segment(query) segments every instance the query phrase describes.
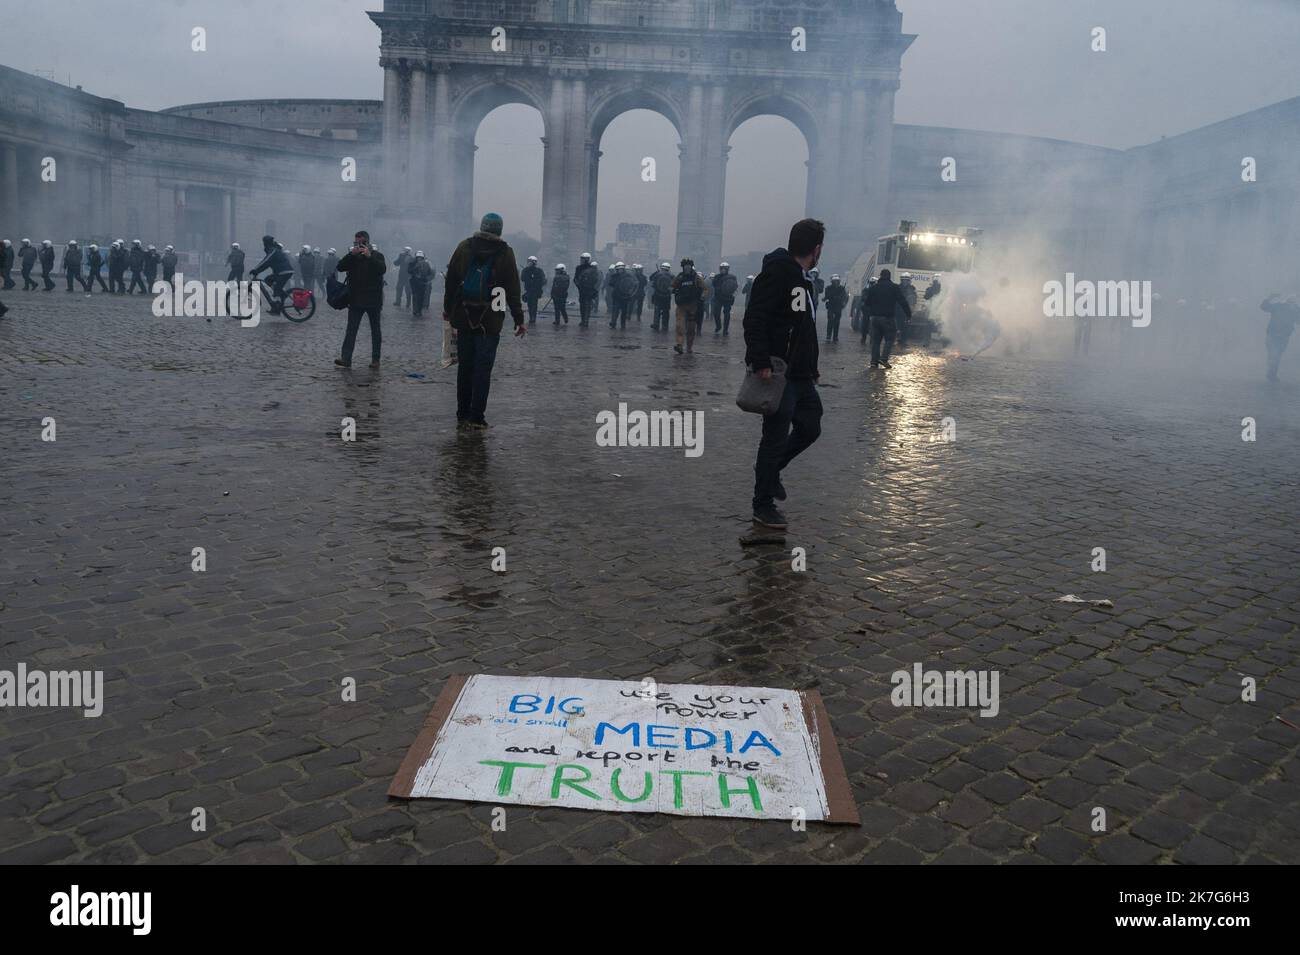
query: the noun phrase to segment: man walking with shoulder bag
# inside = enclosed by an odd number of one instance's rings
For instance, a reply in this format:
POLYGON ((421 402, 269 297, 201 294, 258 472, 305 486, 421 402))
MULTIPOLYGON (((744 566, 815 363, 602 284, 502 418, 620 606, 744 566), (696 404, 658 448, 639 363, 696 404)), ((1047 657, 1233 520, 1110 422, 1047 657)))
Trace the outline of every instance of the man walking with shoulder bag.
POLYGON ((823 222, 805 218, 792 227, 787 248, 779 248, 765 256, 760 274, 755 278, 743 320, 747 365, 762 379, 771 380, 773 357, 782 357, 787 365, 785 389, 776 412, 763 416, 762 434, 755 463, 755 484, 752 502, 754 523, 770 529, 785 530, 788 520, 774 502, 787 499, 780 472, 797 456, 819 439, 823 409, 817 390, 819 348, 816 321, 817 294, 812 272, 820 258, 825 234, 823 222))

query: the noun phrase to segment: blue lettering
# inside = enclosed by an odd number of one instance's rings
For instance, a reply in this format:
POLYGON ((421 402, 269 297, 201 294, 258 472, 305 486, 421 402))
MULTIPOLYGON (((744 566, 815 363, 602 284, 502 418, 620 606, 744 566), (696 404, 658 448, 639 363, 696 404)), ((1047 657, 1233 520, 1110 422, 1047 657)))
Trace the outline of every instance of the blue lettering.
POLYGON ((649 724, 646 728, 646 745, 651 747, 672 748, 678 748, 677 743, 665 742, 659 742, 655 739, 661 733, 670 735, 676 732, 677 728, 659 725, 649 724))
POLYGON ((634 721, 621 729, 607 722, 603 721, 598 724, 594 739, 594 745, 600 746, 604 739, 604 735, 607 728, 612 732, 622 735, 631 731, 633 747, 640 746, 640 725, 634 721))

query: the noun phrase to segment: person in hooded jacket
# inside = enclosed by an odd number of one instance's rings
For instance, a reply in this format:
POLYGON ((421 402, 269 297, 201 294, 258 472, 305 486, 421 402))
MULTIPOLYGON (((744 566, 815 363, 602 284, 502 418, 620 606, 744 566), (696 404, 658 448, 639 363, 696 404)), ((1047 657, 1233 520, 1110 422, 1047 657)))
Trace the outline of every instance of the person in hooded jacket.
POLYGON ((787 246, 765 255, 760 273, 756 276, 743 319, 747 366, 762 379, 771 380, 774 358, 781 357, 786 363, 786 384, 777 411, 763 417, 762 432, 754 467, 753 518, 756 525, 784 531, 788 520, 774 503, 787 497, 780 475, 787 465, 816 441, 821 433, 822 404, 817 391, 819 347, 817 325, 817 291, 812 273, 821 257, 826 226, 818 220, 804 219, 792 226, 787 246))
POLYGON ((498 213, 486 213, 481 221, 479 230, 457 246, 446 269, 443 317, 455 330, 458 356, 457 393, 457 429, 483 430, 488 427, 485 414, 495 359, 505 318, 505 312, 495 307, 502 300, 513 319, 516 338, 527 333, 521 296, 520 275, 513 251, 503 238, 503 219, 498 213))

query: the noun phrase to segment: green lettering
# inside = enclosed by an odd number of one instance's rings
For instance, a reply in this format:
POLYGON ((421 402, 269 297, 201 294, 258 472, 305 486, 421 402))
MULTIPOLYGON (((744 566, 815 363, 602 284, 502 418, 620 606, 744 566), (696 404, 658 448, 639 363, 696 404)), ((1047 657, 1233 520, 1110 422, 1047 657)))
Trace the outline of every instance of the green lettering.
POLYGON ((644 801, 651 795, 653 782, 651 771, 644 771, 645 782, 643 794, 636 798, 630 798, 622 792, 619 783, 621 768, 616 768, 613 772, 611 778, 611 788, 613 793, 619 801, 633 803, 644 801))
POLYGON ((578 784, 592 779, 592 774, 590 770, 583 766, 571 764, 561 764, 555 768, 551 790, 551 799, 559 799, 560 786, 568 786, 593 799, 600 801, 599 795, 578 784), (584 774, 580 779, 572 780, 563 778, 565 769, 574 769, 584 774))
POLYGON ((684 804, 683 797, 683 788, 681 778, 683 776, 704 776, 711 775, 707 772, 699 771, 671 770, 661 771, 674 777, 674 808, 682 809, 684 804))
POLYGON ((755 811, 761 813, 763 810, 756 780, 752 777, 746 777, 746 786, 742 788, 730 789, 727 784, 727 774, 719 772, 718 777, 721 805, 725 808, 730 808, 732 794, 749 793, 755 811))
POLYGON ((519 768, 537 768, 542 769, 546 768, 544 764, 533 764, 518 762, 511 762, 491 760, 483 760, 479 764, 502 767, 497 787, 497 795, 504 796, 510 795, 513 781, 514 769, 519 768))

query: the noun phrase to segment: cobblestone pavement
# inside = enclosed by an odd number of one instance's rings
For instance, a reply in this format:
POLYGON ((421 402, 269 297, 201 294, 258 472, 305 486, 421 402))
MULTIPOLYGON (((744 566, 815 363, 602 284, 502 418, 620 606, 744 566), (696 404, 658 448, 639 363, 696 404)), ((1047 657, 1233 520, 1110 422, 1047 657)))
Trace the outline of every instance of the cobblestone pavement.
POLYGON ((388 312, 381 370, 333 368, 343 321, 326 308, 306 325, 152 318, 143 300, 6 292, 12 311, 1 323, 0 667, 103 668, 107 702, 98 720, 71 710, 6 709, 0 717, 0 862, 574 862, 1300 862, 1300 669, 1296 659, 1300 388, 1224 376, 1133 375, 1107 362, 904 354, 889 374, 867 375, 856 339, 824 350, 824 435, 786 474, 791 546, 808 548, 808 572, 793 573, 788 550, 743 549, 758 421, 734 408, 742 341, 706 335, 696 356, 678 359, 646 322, 626 332, 540 326, 523 342, 503 340, 486 435, 455 436, 452 374, 436 367, 439 322, 388 312), (387 799, 385 789, 446 678, 456 672, 525 673, 820 689, 864 820, 857 828, 510 807, 506 832, 492 832, 490 805, 387 799), (706 451, 596 448, 594 415, 625 400, 633 408, 704 408, 706 451), (1001 713, 892 707, 889 674, 921 661, 927 668, 999 670, 1001 713), (1065 593, 1113 600, 1114 608, 1054 601, 1065 593), (491 572, 494 546, 507 547, 508 573, 491 572), (945 416, 955 418, 957 441, 935 441, 945 416), (357 419, 356 443, 340 441, 341 417, 357 419), (1107 808, 1108 832, 1091 832, 1094 806, 1107 808), (39 440, 43 417, 56 417, 57 442, 39 440), (1241 702, 1243 676, 1258 681, 1258 701, 1241 702), (1242 417, 1257 419, 1258 441, 1241 441, 1242 417), (207 572, 190 571, 193 547, 206 547, 207 572), (340 702, 343 678, 356 678, 359 700, 340 702), (1108 571, 1091 572, 1092 548, 1106 548, 1108 571), (207 810, 208 832, 191 831, 192 808, 207 810))

